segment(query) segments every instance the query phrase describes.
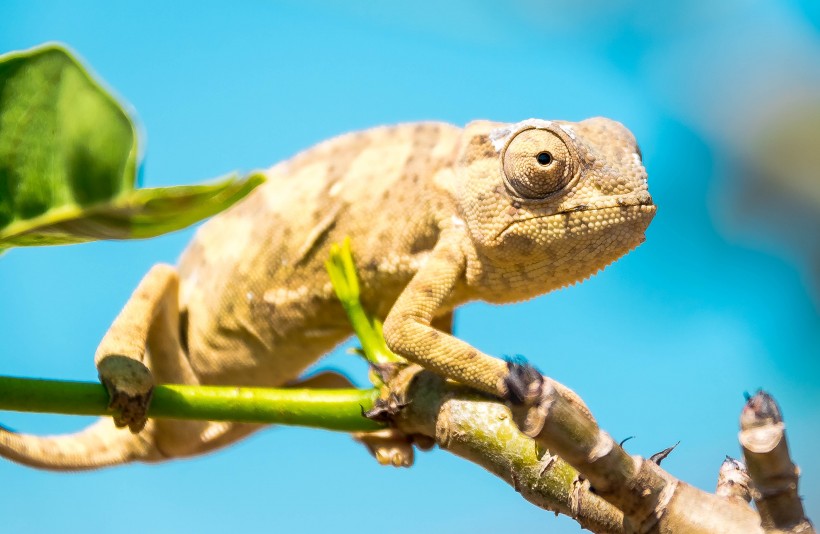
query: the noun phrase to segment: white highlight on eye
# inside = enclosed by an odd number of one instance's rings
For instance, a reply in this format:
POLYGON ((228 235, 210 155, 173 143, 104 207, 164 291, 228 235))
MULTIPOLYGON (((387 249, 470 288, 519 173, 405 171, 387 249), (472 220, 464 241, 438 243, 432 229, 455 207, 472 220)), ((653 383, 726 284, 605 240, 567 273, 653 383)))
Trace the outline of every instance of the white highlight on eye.
POLYGON ((489 138, 497 152, 501 151, 511 137, 523 129, 528 128, 549 128, 553 121, 531 118, 504 127, 493 129, 489 134, 489 138))

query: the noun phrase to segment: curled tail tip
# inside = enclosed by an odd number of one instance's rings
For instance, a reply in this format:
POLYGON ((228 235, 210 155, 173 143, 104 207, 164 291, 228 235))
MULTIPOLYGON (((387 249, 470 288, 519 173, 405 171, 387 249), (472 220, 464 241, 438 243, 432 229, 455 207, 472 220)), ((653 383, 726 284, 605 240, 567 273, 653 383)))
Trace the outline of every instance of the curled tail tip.
POLYGON ((153 431, 148 427, 139 434, 132 434, 126 430, 116 428, 110 418, 102 418, 94 424, 76 433, 56 436, 37 436, 15 432, 0 424, 0 456, 20 464, 36 468, 58 471, 72 471, 89 470, 118 465, 138 460, 151 460, 155 454, 155 450, 142 434, 153 431))

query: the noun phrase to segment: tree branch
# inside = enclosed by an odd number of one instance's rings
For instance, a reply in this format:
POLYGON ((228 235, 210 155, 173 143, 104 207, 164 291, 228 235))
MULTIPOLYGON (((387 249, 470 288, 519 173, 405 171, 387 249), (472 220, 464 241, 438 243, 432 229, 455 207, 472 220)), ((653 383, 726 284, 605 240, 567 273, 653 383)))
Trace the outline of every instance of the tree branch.
POLYGON ((408 434, 422 434, 433 438, 439 447, 482 467, 503 480, 530 502, 541 508, 573 518, 583 527, 598 533, 623 533, 621 512, 591 492, 572 467, 549 451, 540 447, 531 439, 523 435, 515 424, 507 407, 499 401, 443 379, 432 373, 412 366, 400 373, 396 379, 390 382, 391 388, 398 388, 408 403, 394 421, 396 427, 408 434))
POLYGON ((554 451, 587 478, 596 493, 624 512, 624 527, 627 532, 645 533, 664 532, 686 533, 703 532, 750 534, 761 531, 759 516, 744 503, 701 491, 671 476, 653 462, 637 456, 630 456, 577 405, 558 392, 552 380, 544 378, 538 400, 532 407, 513 410, 515 421, 543 447, 554 451))
POLYGON ((791 533, 814 533, 815 531, 810 521, 806 518, 798 490, 799 469, 791 460, 785 434, 785 428, 780 410, 772 396, 762 390, 747 400, 740 419, 741 427, 739 438, 753 484, 752 495, 760 515, 762 525, 766 532, 791 533))
MULTIPOLYGON (((415 365, 409 365, 386 351, 378 323, 365 314, 358 302, 358 287, 349 285, 355 278, 348 244, 334 249, 328 268, 345 309, 352 313, 365 355, 380 373, 371 373, 384 388, 365 390, 331 390, 174 386, 157 386, 149 415, 153 417, 182 418, 305 425, 335 430, 366 431, 385 427, 361 416, 363 412, 390 398, 397 411, 391 423, 418 444, 433 440, 443 449, 478 464, 508 483, 535 506, 572 517, 582 526, 598 533, 689 533, 752 534, 766 532, 813 533, 814 529, 805 517, 797 491, 798 470, 789 457, 780 411, 769 395, 757 394, 744 408, 740 438, 754 487, 752 491, 761 514, 756 513, 745 501, 749 484, 738 461, 727 461, 722 468, 717 495, 701 491, 669 475, 653 461, 629 455, 600 428, 581 399, 568 388, 515 362, 529 382, 522 391, 536 402, 507 407, 497 400, 453 383, 415 365)), ((108 398, 100 384, 0 378, 0 409, 105 415, 108 398)))

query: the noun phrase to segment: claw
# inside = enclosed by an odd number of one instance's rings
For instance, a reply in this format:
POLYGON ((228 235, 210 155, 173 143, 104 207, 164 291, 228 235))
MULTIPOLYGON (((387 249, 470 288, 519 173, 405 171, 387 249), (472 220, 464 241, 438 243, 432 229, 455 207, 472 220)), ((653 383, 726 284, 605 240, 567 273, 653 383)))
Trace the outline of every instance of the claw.
POLYGON ((153 377, 149 369, 142 363, 134 359, 119 355, 111 355, 101 360, 98 368, 100 380, 109 393, 109 402, 108 409, 114 412, 113 417, 115 425, 121 428, 127 426, 132 433, 138 433, 143 429, 147 421, 147 411, 152 397, 154 384, 153 377))
POLYGON ((395 415, 397 415, 402 409, 410 404, 401 400, 395 393, 391 392, 386 400, 380 399, 375 400, 373 409, 365 411, 362 407, 362 415, 374 421, 389 423, 395 415))
POLYGON ((503 386, 505 393, 504 398, 512 404, 519 406, 524 405, 528 406, 540 399, 542 385, 544 380, 542 375, 531 365, 526 362, 522 357, 507 359, 508 374, 503 378, 503 386))
POLYGON ((507 359, 507 374, 499 380, 499 387, 501 394, 512 414, 516 424, 527 437, 536 437, 541 431, 546 421, 546 415, 542 406, 544 395, 545 379, 535 368, 520 357, 507 359))

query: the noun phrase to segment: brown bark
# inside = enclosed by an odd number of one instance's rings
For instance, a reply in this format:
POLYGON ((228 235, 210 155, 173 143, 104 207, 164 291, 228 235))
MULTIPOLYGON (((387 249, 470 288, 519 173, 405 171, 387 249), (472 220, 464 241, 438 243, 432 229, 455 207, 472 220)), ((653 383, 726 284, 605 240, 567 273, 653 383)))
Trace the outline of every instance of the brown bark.
POLYGON ((739 439, 753 484, 752 495, 760 515, 763 528, 768 533, 780 533, 799 534, 816 532, 811 523, 806 517, 798 491, 799 468, 791 461, 785 433, 785 428, 779 408, 773 398, 765 392, 760 391, 747 401, 740 418, 741 429, 739 439))
MULTIPOLYGON (((431 437, 442 448, 480 465, 509 484, 526 499, 541 508, 572 517, 583 527, 595 532, 706 534, 751 534, 776 531, 761 523, 761 516, 747 504, 748 482, 744 482, 742 464, 733 460, 723 467, 717 495, 705 492, 672 477, 651 460, 629 455, 605 432, 599 428, 586 407, 571 391, 547 378, 543 380, 538 402, 533 407, 510 409, 496 399, 484 396, 411 366, 390 379, 389 384, 407 403, 395 419, 396 426, 403 432, 431 437)), ((815 532, 794 529, 781 532, 815 532)))

